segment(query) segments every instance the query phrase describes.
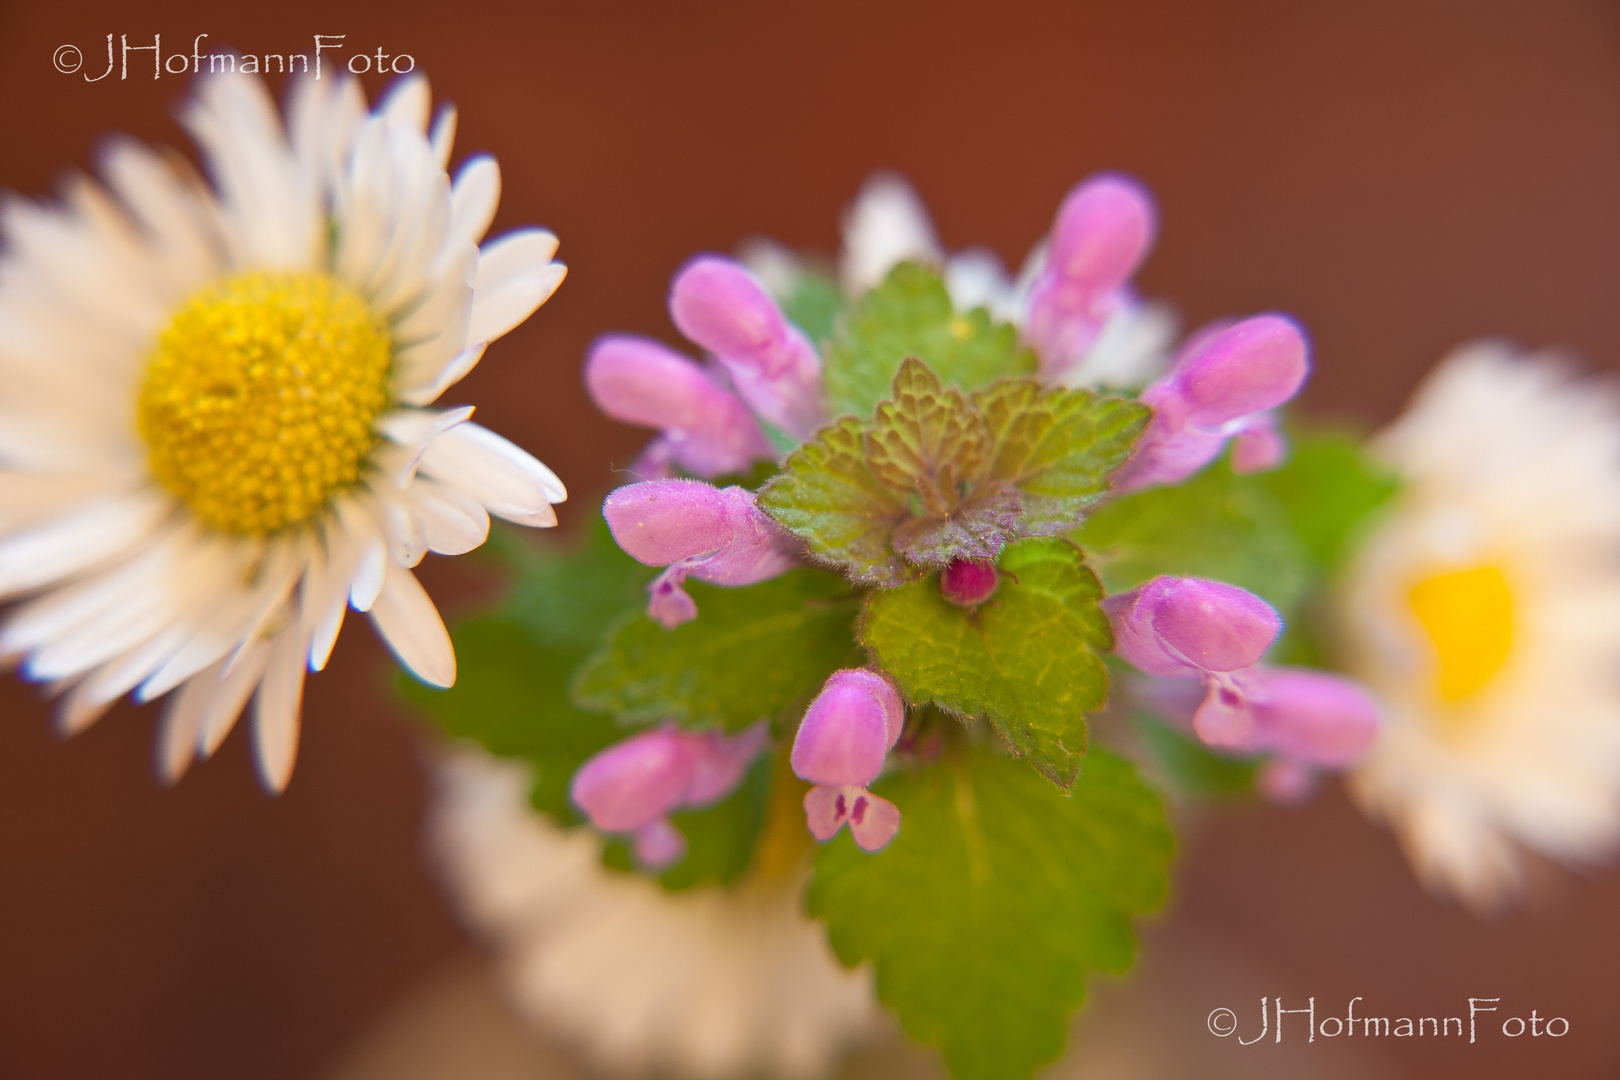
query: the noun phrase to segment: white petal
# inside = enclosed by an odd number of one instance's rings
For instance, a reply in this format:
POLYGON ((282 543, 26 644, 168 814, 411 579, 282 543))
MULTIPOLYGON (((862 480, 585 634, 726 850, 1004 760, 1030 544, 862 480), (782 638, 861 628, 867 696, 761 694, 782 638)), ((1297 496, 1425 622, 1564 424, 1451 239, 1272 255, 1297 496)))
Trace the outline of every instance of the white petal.
POLYGON ((140 544, 171 512, 172 500, 166 495, 153 491, 142 491, 110 500, 100 501, 46 525, 10 535, 0 543, 0 596, 10 596, 79 572, 140 544))
POLYGON ((278 794, 286 789, 295 762, 300 726, 300 709, 305 670, 306 640, 298 633, 290 630, 280 635, 268 650, 268 665, 255 700, 254 733, 255 757, 261 779, 267 789, 278 794))
POLYGON ((489 528, 489 516, 481 503, 458 488, 422 478, 411 488, 409 493, 423 524, 429 549, 439 554, 458 555, 474 549, 486 541, 489 528))
POLYGON ((452 207, 450 237, 476 244, 483 238, 495 214, 501 191, 501 179, 498 165, 494 158, 487 155, 478 155, 466 162, 459 171, 452 188, 452 207))
POLYGON ((383 586, 385 568, 388 554, 385 540, 377 522, 368 509, 352 498, 338 504, 338 515, 341 526, 347 535, 345 542, 353 546, 355 553, 355 568, 350 586, 350 604, 358 611, 365 612, 371 608, 383 586))
POLYGON ((157 743, 157 771, 164 783, 173 785, 183 775, 197 754, 203 712, 214 688, 208 680, 211 676, 217 680, 217 672, 204 672, 202 676, 190 680, 167 700, 157 743))
POLYGON ((383 499, 383 522, 393 561, 400 566, 412 568, 419 564, 427 552, 427 540, 423 524, 409 505, 397 498, 383 499))
POLYGON ((233 727, 247 701, 259 684, 270 658, 271 648, 263 642, 253 642, 228 664, 223 663, 199 674, 196 678, 209 680, 211 691, 201 718, 198 748, 201 756, 208 757, 214 753, 233 727))
POLYGON ((456 672, 455 658, 449 635, 433 603, 412 572, 389 562, 383 589, 370 613, 379 632, 401 663, 423 681, 436 686, 447 687, 453 684, 456 672))
POLYGON ((844 219, 840 274, 845 290, 854 296, 878 284, 896 264, 909 258, 937 264, 941 257, 941 248, 925 206, 907 181, 896 173, 877 173, 865 183, 844 219))
POLYGON ((419 74, 412 74, 398 81, 379 104, 378 113, 392 123, 400 124, 418 133, 426 133, 431 103, 431 94, 427 79, 419 74))
POLYGON ((566 489, 552 471, 516 445, 477 424, 468 421, 437 437, 422 457, 420 469, 426 474, 468 492, 494 514, 513 520, 550 512, 548 504, 566 500, 566 489))
POLYGON ((451 386, 463 379, 478 363, 487 347, 487 343, 479 343, 452 358, 432 381, 414 389, 408 389, 400 396, 404 402, 411 405, 426 406, 436 400, 451 386))
POLYGON ((439 169, 447 169, 450 159, 457 126, 457 109, 452 105, 446 104, 441 107, 435 120, 429 137, 439 169))
POLYGON ((81 682, 65 695, 59 703, 54 718, 54 727, 59 736, 68 737, 78 734, 89 727, 112 707, 113 701, 96 698, 85 692, 85 683, 81 682))
POLYGON ((468 341, 475 342, 494 340, 520 323, 554 293, 566 275, 566 266, 549 261, 556 250, 557 238, 546 230, 525 228, 483 246, 479 259, 472 312, 468 330, 468 341))

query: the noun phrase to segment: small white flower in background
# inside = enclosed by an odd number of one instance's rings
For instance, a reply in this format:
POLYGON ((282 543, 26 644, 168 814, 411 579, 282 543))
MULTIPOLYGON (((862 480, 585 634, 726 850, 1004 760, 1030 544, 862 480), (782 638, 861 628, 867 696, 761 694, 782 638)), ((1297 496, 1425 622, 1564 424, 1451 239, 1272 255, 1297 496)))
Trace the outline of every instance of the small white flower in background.
MULTIPOLYGON (((1009 276, 999 257, 987 248, 972 247, 947 256, 923 201, 904 177, 889 171, 871 175, 844 214, 838 269, 843 291, 853 299, 882 281, 897 263, 912 260, 939 268, 956 309, 964 311, 983 306, 997 319, 1026 329, 1032 289, 1047 265, 1048 240, 1042 239, 1031 250, 1015 280, 1009 276)), ((1069 366, 1053 381, 1071 387, 1140 389, 1168 368, 1169 353, 1177 332, 1177 320, 1168 303, 1142 300, 1127 290, 1079 361, 1069 366)), ((777 243, 757 238, 744 243, 739 256, 780 300, 793 292, 802 269, 797 256, 777 243)))
POLYGON ((866 970, 845 970, 828 949, 824 929, 801 911, 805 866, 803 814, 796 801, 767 826, 761 845, 781 847, 781 858, 765 851, 748 879, 729 888, 707 885, 672 894, 645 876, 608 870, 601 865, 601 839, 588 829, 563 830, 529 807, 529 770, 470 748, 459 748, 439 765, 438 792, 429 817, 430 838, 449 890, 472 928, 493 946, 508 998, 520 1014, 576 1048, 593 1064, 615 1074, 724 1078, 769 1076, 793 1079, 825 1076, 851 1044, 877 1031, 882 1021, 866 970))
POLYGON ((1620 573, 1620 406, 1609 388, 1576 381, 1551 358, 1520 358, 1504 346, 1481 344, 1459 350, 1427 380, 1409 410, 1373 443, 1407 483, 1392 509, 1361 548, 1337 599, 1348 670, 1383 699, 1386 723, 1382 736, 1351 778, 1352 791, 1369 814, 1393 824, 1423 882, 1484 911, 1511 900, 1522 882, 1520 846, 1558 860, 1584 863, 1609 853, 1620 838, 1620 573))
POLYGON ((429 551, 457 555, 484 542, 491 513, 526 525, 551 526, 566 490, 549 469, 512 443, 466 420, 472 410, 428 407, 476 364, 487 343, 511 330, 549 297, 564 277, 552 233, 524 228, 478 248, 497 207, 500 172, 488 156, 468 161, 452 184, 447 172, 456 113, 445 107, 429 130, 430 89, 419 76, 402 81, 370 115, 356 81, 292 80, 285 127, 257 77, 204 78, 182 113, 215 182, 210 190, 176 159, 126 139, 104 155, 105 190, 82 176, 70 182, 60 206, 8 201, 0 267, 0 598, 25 597, 0 627, 0 653, 62 694, 57 721, 64 734, 83 730, 127 691, 143 702, 168 693, 158 766, 169 781, 218 746, 255 690, 254 741, 261 778, 274 791, 286 787, 295 758, 304 672, 325 666, 347 606, 367 612, 400 661, 428 683, 450 685, 456 664, 440 615, 410 570, 429 551))

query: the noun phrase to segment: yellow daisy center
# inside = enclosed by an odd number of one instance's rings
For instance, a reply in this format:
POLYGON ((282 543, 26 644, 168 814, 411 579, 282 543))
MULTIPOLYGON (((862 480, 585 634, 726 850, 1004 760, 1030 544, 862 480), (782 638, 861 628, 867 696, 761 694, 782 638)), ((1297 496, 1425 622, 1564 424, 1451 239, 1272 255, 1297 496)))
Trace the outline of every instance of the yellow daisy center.
POLYGON ((148 447, 149 466, 160 484, 183 499, 198 518, 220 531, 258 536, 300 523, 321 509, 335 493, 358 482, 379 439, 374 421, 388 407, 391 340, 387 325, 355 290, 325 274, 249 273, 215 283, 185 302, 164 330, 147 366, 138 399, 137 427, 148 447))
POLYGON ((1513 602, 1506 578, 1499 568, 1488 566, 1440 574, 1418 583, 1409 593, 1409 603, 1435 645, 1439 663, 1438 693, 1445 702, 1458 702, 1476 693, 1498 672, 1507 659, 1513 640, 1513 602))

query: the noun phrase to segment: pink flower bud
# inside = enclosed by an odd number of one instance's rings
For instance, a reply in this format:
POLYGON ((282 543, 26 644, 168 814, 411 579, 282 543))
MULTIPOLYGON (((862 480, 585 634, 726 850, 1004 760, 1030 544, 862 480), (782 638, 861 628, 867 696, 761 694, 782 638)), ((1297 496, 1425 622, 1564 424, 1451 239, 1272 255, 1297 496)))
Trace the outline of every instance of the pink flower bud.
POLYGON ((1254 473, 1272 469, 1281 463, 1287 452, 1287 444, 1277 427, 1275 413, 1268 412, 1255 415, 1249 426, 1239 433, 1233 441, 1231 461, 1233 471, 1240 474, 1254 473))
POLYGON ((833 673, 808 709, 798 731, 792 750, 791 765, 796 775, 817 784, 866 785, 876 778, 882 769, 887 752, 898 740, 904 721, 904 706, 893 684, 883 675, 861 669, 849 669, 833 673))
POLYGON ((598 340, 587 358, 585 378, 592 399, 604 413, 618 420, 662 430, 670 458, 693 473, 710 476, 746 470, 753 461, 773 456, 772 449, 745 404, 692 361, 650 339, 624 335, 611 335, 598 340))
POLYGON ((719 800, 737 787, 748 768, 768 744, 770 739, 768 722, 760 721, 734 737, 715 731, 688 736, 694 743, 695 765, 691 782, 681 799, 684 806, 701 806, 719 800))
POLYGON ((849 823, 854 840, 863 850, 874 852, 886 846, 898 831, 901 816, 897 807, 891 802, 873 794, 862 785, 817 785, 806 793, 804 801, 808 828, 818 841, 829 841, 845 823, 849 823))
POLYGON ((1249 692, 1254 702, 1257 729, 1255 748, 1276 752, 1289 758, 1315 766, 1341 768, 1351 764, 1372 746, 1380 726, 1379 708, 1359 684, 1350 679, 1318 670, 1293 667, 1258 668, 1249 682, 1249 692))
MULTIPOLYGON (((1302 332, 1292 320, 1278 315, 1261 315, 1193 337, 1169 373, 1144 391, 1140 400, 1154 409, 1154 416, 1138 442, 1132 458, 1114 477, 1114 490, 1124 492, 1158 484, 1175 483, 1193 474, 1218 456, 1228 439, 1272 424, 1263 414, 1295 396, 1309 372, 1308 349, 1302 332)), ((1241 450, 1241 466, 1265 467, 1280 460, 1282 445, 1273 425, 1268 436, 1257 433, 1241 450)))
POLYGON ((999 583, 998 571, 992 562, 959 559, 954 561, 941 573, 939 581, 941 592, 945 599, 956 606, 975 607, 987 601, 995 592, 999 583))
POLYGON ((634 831, 633 854, 638 865, 647 870, 658 871, 673 865, 681 860, 687 852, 687 842, 685 836, 666 817, 660 817, 634 831))
POLYGON ((715 355, 728 370, 739 393, 759 415, 795 437, 807 437, 826 418, 821 396, 819 357, 809 339, 789 323, 765 288, 739 263, 716 256, 698 256, 675 276, 669 302, 673 319, 683 334, 715 355))
POLYGON ((673 479, 648 481, 617 489, 605 500, 603 514, 615 539, 628 554, 645 564, 669 567, 649 585, 649 615, 670 629, 697 616, 696 605, 682 587, 687 576, 727 587, 753 584, 779 575, 798 563, 798 546, 757 508, 753 494, 737 486, 721 489, 699 481, 673 479))
POLYGON ((1318 771, 1306 764, 1284 757, 1276 757, 1267 761, 1258 771, 1255 778, 1256 787, 1269 800, 1282 806, 1296 806, 1306 801, 1315 789, 1318 771))
POLYGON ((1059 209, 1051 235, 1046 265, 1032 287, 1024 336, 1041 356, 1043 373, 1049 378, 1062 374, 1082 357, 1119 301, 1118 296, 1149 250, 1157 227, 1151 196, 1141 184, 1127 177, 1107 174, 1089 179, 1071 190, 1059 209))
POLYGON ((569 788, 572 800, 598 828, 608 832, 635 831, 666 814, 676 806, 693 779, 695 760, 690 740, 675 728, 661 728, 638 734, 596 753, 576 773, 569 788))
POLYGON ((1131 591, 1106 598, 1102 605, 1112 623, 1118 655, 1147 674, 1169 677, 1238 670, 1256 664, 1280 633, 1282 622, 1276 611, 1262 599, 1236 586, 1201 578, 1160 576, 1131 591))

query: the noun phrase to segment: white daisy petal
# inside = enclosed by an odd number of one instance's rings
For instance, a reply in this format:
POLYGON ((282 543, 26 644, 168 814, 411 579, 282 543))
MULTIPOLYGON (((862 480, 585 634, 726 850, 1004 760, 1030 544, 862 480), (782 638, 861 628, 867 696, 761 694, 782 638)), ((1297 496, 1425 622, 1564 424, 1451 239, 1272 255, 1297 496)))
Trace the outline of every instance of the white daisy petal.
POLYGON ((456 670, 455 658, 449 635, 435 606, 413 574, 407 569, 389 562, 384 585, 369 613, 379 632, 400 662, 426 683, 447 688, 454 683, 456 670))
POLYGON ((458 555, 477 548, 487 540, 490 522, 487 511, 475 498, 456 487, 424 479, 413 486, 409 494, 423 524, 429 549, 441 555, 458 555))
POLYGON ((434 478, 467 491, 492 513, 511 520, 547 514, 550 504, 566 501, 566 489, 552 471, 513 443, 470 421, 447 431, 432 442, 421 459, 420 470, 434 478))
POLYGON ((846 291, 855 296, 878 284, 896 264, 909 259, 938 264, 942 258, 941 248, 925 206, 909 183, 896 173, 878 173, 867 180, 845 217, 843 229, 843 248, 840 260, 840 275, 846 291))
POLYGON ((166 701, 157 747, 157 767, 160 778, 171 786, 181 778, 197 755, 203 712, 210 699, 212 687, 205 679, 192 679, 166 701))
POLYGON ((452 208, 450 238, 475 245, 481 241, 494 217, 501 192, 500 171, 495 159, 487 155, 478 155, 467 161, 460 170, 452 186, 452 208))
POLYGON ((452 358, 432 381, 405 392, 401 397, 406 404, 425 406, 436 400, 451 386, 460 381, 476 367, 487 347, 487 343, 479 343, 452 358))
POLYGON ((388 555, 386 542, 379 524, 369 510, 356 500, 346 500, 337 507, 339 519, 353 548, 355 566, 350 586, 350 604, 358 611, 365 612, 370 610, 382 588, 388 555))
POLYGON ((441 170, 448 167, 456 132, 458 115, 454 105, 444 104, 440 109, 436 117, 429 137, 436 161, 441 170))
POLYGON ((262 642, 252 642, 230 663, 206 670, 196 678, 204 680, 211 691, 199 724, 199 756, 210 758, 234 726, 249 698, 258 687, 271 656, 270 646, 262 642))
POLYGON ((408 129, 422 134, 426 133, 431 104, 431 95, 427 79, 419 74, 412 74, 397 81, 379 104, 378 114, 390 123, 404 126, 408 129))
POLYGON ((255 699, 253 734, 256 764, 265 787, 276 794, 284 791, 290 779, 295 759, 300 731, 300 709, 305 673, 306 646, 303 638, 295 632, 283 632, 267 650, 267 665, 255 699))
POLYGON ((56 520, 0 539, 0 596, 11 596, 67 577, 113 557, 142 541, 172 512, 172 499, 154 491, 143 491, 93 503, 56 520))
POLYGON ((509 234, 484 246, 479 258, 468 338, 471 342, 491 341, 501 336, 525 319, 551 296, 566 275, 566 266, 550 261, 558 246, 554 235, 543 229, 526 229, 509 234))

